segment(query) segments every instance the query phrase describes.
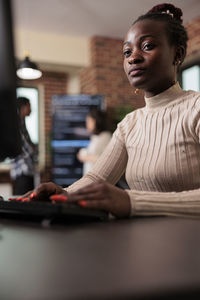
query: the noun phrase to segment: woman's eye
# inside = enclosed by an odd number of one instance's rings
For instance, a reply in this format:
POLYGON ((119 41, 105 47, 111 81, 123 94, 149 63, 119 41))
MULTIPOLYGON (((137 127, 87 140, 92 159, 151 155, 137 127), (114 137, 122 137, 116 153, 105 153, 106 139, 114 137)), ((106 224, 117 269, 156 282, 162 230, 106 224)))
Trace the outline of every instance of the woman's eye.
POLYGON ((143 49, 146 50, 152 50, 154 48, 154 44, 150 43, 146 43, 143 45, 143 49))
POLYGON ((131 51, 129 50, 124 50, 123 54, 126 58, 127 57, 131 54, 131 51))

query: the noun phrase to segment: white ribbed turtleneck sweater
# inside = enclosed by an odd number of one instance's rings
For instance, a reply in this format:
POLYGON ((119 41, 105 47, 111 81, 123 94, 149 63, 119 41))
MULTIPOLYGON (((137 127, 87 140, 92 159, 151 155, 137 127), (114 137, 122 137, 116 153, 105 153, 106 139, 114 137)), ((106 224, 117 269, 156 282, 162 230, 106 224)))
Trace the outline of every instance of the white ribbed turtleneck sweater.
POLYGON ((74 191, 82 187, 99 179, 104 179, 114 185, 125 171, 126 179, 131 190, 127 190, 130 197, 131 205, 131 215, 153 215, 157 214, 162 215, 200 215, 200 93, 192 91, 183 91, 178 83, 162 93, 151 98, 145 98, 146 105, 144 108, 136 110, 129 114, 119 123, 111 141, 100 158, 96 163, 94 169, 73 185, 67 188, 68 193, 74 191))

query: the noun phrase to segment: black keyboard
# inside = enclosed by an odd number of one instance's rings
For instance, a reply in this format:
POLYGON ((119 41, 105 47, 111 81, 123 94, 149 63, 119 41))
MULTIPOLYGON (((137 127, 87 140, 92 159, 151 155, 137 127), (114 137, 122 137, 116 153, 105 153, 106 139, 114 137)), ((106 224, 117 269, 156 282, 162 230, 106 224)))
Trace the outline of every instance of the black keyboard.
POLYGON ((29 202, 23 202, 15 200, 0 200, 0 216, 2 216, 20 219, 33 220, 41 220, 48 219, 54 221, 74 222, 85 221, 103 221, 108 219, 108 213, 104 211, 97 210, 80 207, 79 205, 71 203, 57 203, 33 201, 29 202))

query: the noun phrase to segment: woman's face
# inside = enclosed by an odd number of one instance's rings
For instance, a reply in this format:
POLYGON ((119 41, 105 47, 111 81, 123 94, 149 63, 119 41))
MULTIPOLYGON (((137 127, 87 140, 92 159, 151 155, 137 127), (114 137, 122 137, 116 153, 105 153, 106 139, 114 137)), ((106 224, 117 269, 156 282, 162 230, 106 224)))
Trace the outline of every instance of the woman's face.
POLYGON ((147 20, 139 21, 131 27, 126 36, 123 49, 124 57, 124 69, 131 85, 136 88, 143 89, 147 97, 150 97, 160 93, 169 87, 174 83, 176 70, 174 65, 176 52, 174 46, 170 45, 166 33, 164 23, 157 21, 145 19, 147 20))
POLYGON ((27 104, 21 107, 20 114, 22 118, 26 118, 25 117, 30 115, 31 113, 31 108, 30 103, 27 104))

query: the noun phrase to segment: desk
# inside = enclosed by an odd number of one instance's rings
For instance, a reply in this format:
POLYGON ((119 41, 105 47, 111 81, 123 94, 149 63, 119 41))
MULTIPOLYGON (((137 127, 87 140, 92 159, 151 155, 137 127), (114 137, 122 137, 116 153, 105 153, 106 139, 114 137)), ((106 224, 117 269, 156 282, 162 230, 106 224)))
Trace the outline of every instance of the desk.
POLYGON ((200 220, 162 217, 153 217, 151 218, 138 218, 127 220, 112 221, 105 223, 82 224, 61 226, 57 225, 49 228, 43 228, 37 224, 24 223, 15 221, 0 221, 0 299, 5 300, 64 300, 129 299, 168 299, 172 295, 179 299, 183 295, 189 299, 194 299, 194 291, 200 300, 200 220))

